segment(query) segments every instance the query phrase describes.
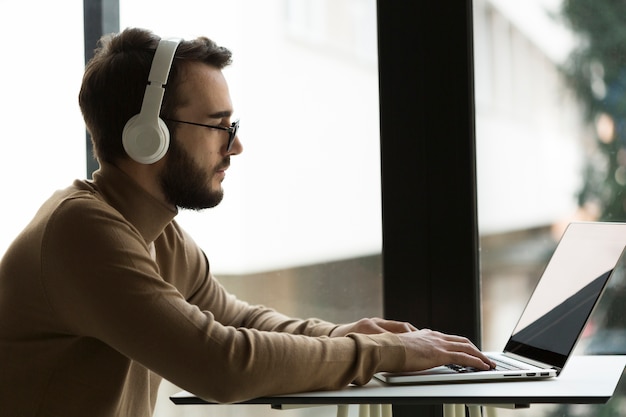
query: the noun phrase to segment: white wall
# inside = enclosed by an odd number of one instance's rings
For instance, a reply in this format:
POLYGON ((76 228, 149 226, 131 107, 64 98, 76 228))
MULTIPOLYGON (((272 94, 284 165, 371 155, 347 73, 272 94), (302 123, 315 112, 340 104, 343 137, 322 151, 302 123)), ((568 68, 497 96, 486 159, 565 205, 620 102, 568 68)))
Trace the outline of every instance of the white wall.
POLYGON ((548 225, 570 218, 576 210, 576 194, 582 184, 583 148, 588 130, 583 124, 579 106, 564 86, 557 69, 570 51, 574 41, 565 29, 547 16, 548 7, 554 7, 554 1, 539 0, 524 2, 511 2, 496 0, 477 0, 474 8, 475 44, 476 115, 478 196, 479 221, 481 234, 497 233, 548 225))

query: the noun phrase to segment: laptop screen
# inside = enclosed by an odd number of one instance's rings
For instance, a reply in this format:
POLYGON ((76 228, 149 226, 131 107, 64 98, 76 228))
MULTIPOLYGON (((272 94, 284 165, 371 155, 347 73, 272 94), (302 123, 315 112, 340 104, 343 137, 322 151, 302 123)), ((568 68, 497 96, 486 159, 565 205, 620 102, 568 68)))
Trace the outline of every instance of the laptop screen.
POLYGON ((594 307, 603 291, 614 268, 624 269, 626 260, 621 256, 626 245, 626 223, 573 223, 568 226, 541 277, 505 348, 505 352, 510 352, 551 365, 561 370, 575 346, 594 307))

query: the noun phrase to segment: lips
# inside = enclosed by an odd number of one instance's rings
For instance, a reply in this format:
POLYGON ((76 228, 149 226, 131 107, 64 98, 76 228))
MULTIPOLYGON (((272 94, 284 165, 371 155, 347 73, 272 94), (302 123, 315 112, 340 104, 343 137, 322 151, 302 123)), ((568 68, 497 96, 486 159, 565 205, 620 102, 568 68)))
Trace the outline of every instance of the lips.
POLYGON ((227 158, 223 160, 223 162, 219 165, 217 166, 216 171, 217 172, 224 172, 229 168, 230 164, 230 158, 227 158))
POLYGON ((226 171, 229 167, 230 165, 230 161, 225 159, 222 163, 217 166, 215 170, 215 174, 218 177, 220 182, 224 180, 226 175, 226 171))

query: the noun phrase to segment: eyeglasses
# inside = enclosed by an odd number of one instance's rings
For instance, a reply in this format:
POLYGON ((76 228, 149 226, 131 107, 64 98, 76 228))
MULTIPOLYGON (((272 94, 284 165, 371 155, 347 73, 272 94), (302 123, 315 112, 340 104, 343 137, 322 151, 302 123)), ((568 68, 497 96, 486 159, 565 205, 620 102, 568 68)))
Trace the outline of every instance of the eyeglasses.
POLYGON ((234 121, 229 127, 210 125, 192 122, 163 118, 163 120, 172 122, 192 125, 197 126, 213 129, 223 130, 228 132, 229 134, 227 145, 227 151, 231 150, 233 144, 239 128, 239 120, 234 121))

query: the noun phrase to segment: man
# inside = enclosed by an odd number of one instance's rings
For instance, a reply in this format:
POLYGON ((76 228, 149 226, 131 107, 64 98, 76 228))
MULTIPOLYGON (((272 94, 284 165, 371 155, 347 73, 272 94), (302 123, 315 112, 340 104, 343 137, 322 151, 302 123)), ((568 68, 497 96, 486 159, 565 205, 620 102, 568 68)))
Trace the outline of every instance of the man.
POLYGON ((167 43, 146 30, 130 29, 102 39, 98 51, 85 70, 79 101, 100 167, 92 181, 77 181, 45 202, 32 221, 14 241, 0 263, 0 402, 4 416, 151 416, 161 376, 202 397, 224 402, 234 402, 258 396, 343 387, 350 383, 365 384, 375 372, 418 370, 452 362, 487 370, 493 365, 468 339, 427 330, 417 330, 410 324, 374 318, 338 325, 315 319, 304 320, 289 318, 267 308, 247 304, 224 290, 211 274, 206 256, 174 219, 179 207, 197 210, 217 206, 223 197, 222 183, 233 157, 242 152, 228 87, 221 70, 231 62, 231 53, 208 39, 167 43), (150 108, 161 116, 153 127, 150 108))

